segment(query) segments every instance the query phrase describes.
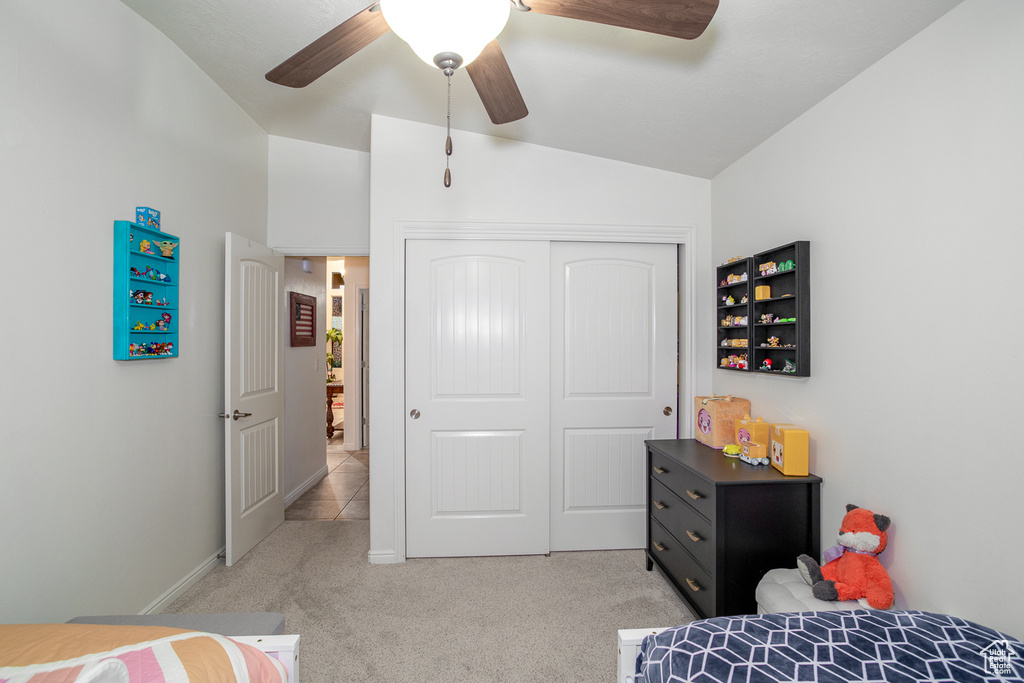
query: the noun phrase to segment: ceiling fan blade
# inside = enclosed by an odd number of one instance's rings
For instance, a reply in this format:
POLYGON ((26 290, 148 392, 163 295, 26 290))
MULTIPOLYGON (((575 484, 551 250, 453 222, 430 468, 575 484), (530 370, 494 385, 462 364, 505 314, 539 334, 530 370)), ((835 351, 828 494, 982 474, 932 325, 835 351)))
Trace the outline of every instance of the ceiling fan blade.
POLYGON ((701 35, 712 19, 718 7, 719 0, 522 0, 533 12, 599 23, 685 39, 694 39, 701 35))
POLYGON ((265 75, 267 80, 281 85, 298 88, 306 86, 390 30, 381 12, 375 3, 344 22, 301 50, 265 75))
POLYGON ((529 113, 509 66, 496 40, 490 42, 476 59, 465 67, 479 95, 493 124, 502 124, 525 118, 529 113))

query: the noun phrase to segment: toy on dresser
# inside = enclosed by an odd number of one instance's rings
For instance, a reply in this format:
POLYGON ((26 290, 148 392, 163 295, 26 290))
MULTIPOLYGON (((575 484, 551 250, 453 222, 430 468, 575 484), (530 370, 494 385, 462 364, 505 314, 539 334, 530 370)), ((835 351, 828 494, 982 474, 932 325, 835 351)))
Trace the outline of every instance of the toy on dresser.
POLYGON ((770 425, 760 417, 752 420, 749 414, 735 420, 735 442, 740 448, 739 457, 742 461, 756 465, 768 465, 770 461, 768 454, 768 445, 770 441, 770 425))
POLYGON ((735 420, 750 413, 750 402, 746 399, 730 396, 717 396, 713 395, 709 397, 703 396, 695 397, 695 417, 696 423, 695 438, 709 447, 720 449, 729 444, 734 435, 735 420))

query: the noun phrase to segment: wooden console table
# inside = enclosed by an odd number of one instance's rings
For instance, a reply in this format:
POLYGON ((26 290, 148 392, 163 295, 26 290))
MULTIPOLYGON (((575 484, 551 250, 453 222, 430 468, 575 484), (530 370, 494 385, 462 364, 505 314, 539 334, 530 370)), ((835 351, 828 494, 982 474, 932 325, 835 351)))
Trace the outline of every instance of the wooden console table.
POLYGON ((327 438, 331 438, 334 434, 335 430, 333 424, 334 420, 334 416, 332 408, 333 399, 335 395, 344 393, 344 387, 343 382, 334 382, 326 384, 326 432, 327 438))

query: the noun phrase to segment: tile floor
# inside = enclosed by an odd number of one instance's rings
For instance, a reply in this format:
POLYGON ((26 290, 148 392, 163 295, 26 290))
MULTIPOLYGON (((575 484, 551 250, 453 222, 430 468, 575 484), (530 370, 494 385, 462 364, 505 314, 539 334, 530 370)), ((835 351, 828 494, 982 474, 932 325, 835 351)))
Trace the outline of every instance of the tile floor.
POLYGON ((340 432, 336 432, 335 436, 327 442, 327 465, 329 472, 325 478, 306 492, 285 511, 285 520, 369 520, 369 467, 369 455, 368 448, 351 453, 345 452, 342 447, 343 439, 340 432))

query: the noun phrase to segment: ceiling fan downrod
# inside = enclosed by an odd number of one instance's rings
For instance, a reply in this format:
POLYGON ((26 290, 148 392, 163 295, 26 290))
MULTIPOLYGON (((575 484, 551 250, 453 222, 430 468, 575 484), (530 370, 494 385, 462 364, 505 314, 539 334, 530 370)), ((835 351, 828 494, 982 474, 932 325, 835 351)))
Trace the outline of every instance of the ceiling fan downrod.
POLYGON ((451 185, 451 176, 449 164, 449 159, 452 153, 451 124, 451 77, 456 69, 462 64, 462 60, 461 56, 455 53, 447 52, 443 52, 435 55, 434 60, 435 64, 441 69, 447 78, 447 134, 445 146, 446 160, 446 167, 444 175, 444 186, 448 189, 451 185))

